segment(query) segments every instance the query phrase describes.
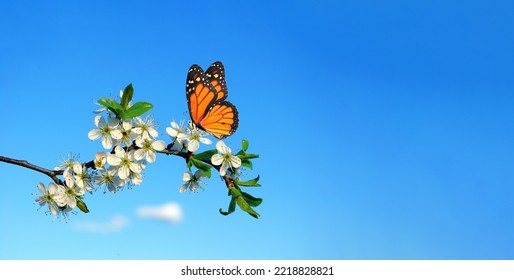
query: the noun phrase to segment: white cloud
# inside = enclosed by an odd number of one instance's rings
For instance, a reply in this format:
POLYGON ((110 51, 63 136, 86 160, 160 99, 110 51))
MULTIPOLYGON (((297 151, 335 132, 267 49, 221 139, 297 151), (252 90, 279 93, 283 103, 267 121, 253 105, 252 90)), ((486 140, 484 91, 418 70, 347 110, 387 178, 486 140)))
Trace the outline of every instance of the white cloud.
POLYGON ((177 223, 181 221, 183 216, 181 206, 176 203, 171 202, 158 206, 142 206, 137 209, 137 216, 144 218, 156 219, 171 223, 177 223))
POLYGON ((107 233, 118 232, 128 225, 128 219, 123 216, 115 216, 110 219, 112 220, 103 223, 99 222, 78 222, 73 225, 73 228, 78 231, 97 233, 107 233))

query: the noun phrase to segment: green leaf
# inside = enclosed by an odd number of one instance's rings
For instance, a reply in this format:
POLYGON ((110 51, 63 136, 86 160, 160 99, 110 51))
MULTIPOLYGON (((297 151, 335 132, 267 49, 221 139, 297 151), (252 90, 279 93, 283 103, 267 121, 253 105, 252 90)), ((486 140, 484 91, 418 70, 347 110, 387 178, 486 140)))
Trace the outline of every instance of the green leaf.
POLYGON ((119 103, 114 100, 107 98, 102 98, 97 101, 97 102, 104 107, 116 115, 117 118, 121 119, 124 111, 119 103))
POLYGON ((256 178, 246 181, 237 180, 237 185, 242 186, 255 186, 260 187, 261 185, 257 183, 260 178, 260 176, 257 176, 256 178))
POLYGON ((216 148, 211 150, 208 150, 201 153, 197 154, 193 156, 194 158, 204 162, 211 162, 211 159, 212 155, 216 154, 217 152, 216 148))
POLYGON ((130 84, 126 86, 126 87, 123 91, 123 93, 121 101, 121 107, 125 110, 127 109, 129 104, 133 97, 134 90, 131 83, 130 84))
POLYGON ((153 105, 148 102, 142 101, 136 103, 129 108, 125 111, 124 112, 123 117, 126 119, 133 118, 141 115, 147 112, 153 108, 153 105))
POLYGON ((241 190, 237 187, 233 188, 230 191, 232 196, 241 196, 242 194, 241 195, 241 190))
POLYGON ((244 139, 242 141, 242 149, 245 153, 246 152, 249 146, 249 141, 244 139))
POLYGON ((231 198, 231 202, 230 202, 228 211, 231 213, 235 211, 236 204, 236 200, 233 198, 231 198))
POLYGON ((241 209, 249 214, 253 217, 257 219, 258 219, 260 215, 256 212, 253 209, 247 202, 244 198, 243 196, 237 196, 236 199, 236 201, 238 205, 240 208, 241 209))
POLYGON ((189 161, 187 161, 186 166, 190 172, 191 170, 192 162, 190 159, 189 161))
POLYGON ((241 160, 241 166, 251 169, 253 169, 253 165, 251 161, 247 159, 243 159, 245 160, 241 160))
POLYGON ((261 204, 263 200, 262 198, 258 198, 254 197, 251 195, 245 192, 241 192, 243 197, 246 201, 251 207, 256 207, 260 205, 261 204))
POLYGON ((239 208, 246 212, 255 218, 258 218, 260 215, 256 212, 253 209, 245 199, 241 192, 238 188, 234 188, 230 191, 232 191, 232 197, 234 197, 239 208))
POLYGON ((102 98, 98 100, 97 103, 106 108, 109 108, 109 101, 111 101, 111 99, 106 98, 102 98))
POLYGON ((228 215, 234 212, 235 211, 236 201, 234 197, 232 197, 230 202, 229 207, 227 212, 222 211, 222 210, 220 207, 219 212, 223 215, 228 215))
POLYGON ((205 170, 201 169, 199 170, 208 178, 212 177, 211 176, 211 170, 209 169, 205 170))
POLYGON ((243 155, 238 155, 238 156, 241 160, 246 159, 260 158, 259 157, 259 155, 257 154, 241 154, 243 155))
POLYGON ((191 159, 190 157, 190 162, 199 170, 206 176, 209 178, 211 177, 211 166, 202 162, 197 159, 193 157, 191 159))

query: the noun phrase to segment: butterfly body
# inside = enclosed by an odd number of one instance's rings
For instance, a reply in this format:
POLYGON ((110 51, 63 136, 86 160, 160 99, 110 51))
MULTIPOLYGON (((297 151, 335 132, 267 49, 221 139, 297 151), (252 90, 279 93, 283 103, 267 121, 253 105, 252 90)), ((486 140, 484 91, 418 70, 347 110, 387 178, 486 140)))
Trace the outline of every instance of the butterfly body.
POLYGON ((191 120, 197 127, 219 139, 222 139, 234 133, 238 126, 238 112, 236 107, 230 102, 225 100, 228 96, 228 92, 225 80, 224 68, 221 62, 215 62, 204 72, 202 68, 195 64, 191 66, 188 72, 186 83, 186 96, 191 120))

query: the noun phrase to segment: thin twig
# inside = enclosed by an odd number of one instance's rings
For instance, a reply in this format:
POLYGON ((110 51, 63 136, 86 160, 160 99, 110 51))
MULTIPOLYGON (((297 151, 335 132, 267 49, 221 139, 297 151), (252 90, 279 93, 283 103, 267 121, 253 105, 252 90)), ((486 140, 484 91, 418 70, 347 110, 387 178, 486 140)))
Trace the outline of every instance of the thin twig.
MULTIPOLYGON (((185 152, 175 151, 170 149, 166 149, 157 153, 164 153, 162 154, 170 155, 170 154, 182 157, 186 160, 186 164, 191 156, 195 155, 190 152, 185 152)), ((230 176, 225 174, 226 175, 222 176, 223 179, 228 189, 230 190, 234 187, 233 184, 236 180, 230 176)), ((213 165, 211 161, 205 160, 200 160, 203 162, 211 166, 219 172, 220 172, 221 166, 222 165, 219 166, 213 165)))
POLYGON ((62 175, 63 171, 52 170, 46 169, 36 165, 32 164, 25 160, 21 160, 0 156, 0 161, 21 166, 26 168, 31 169, 44 174, 48 176, 57 184, 62 184, 62 181, 56 176, 58 175, 62 175))

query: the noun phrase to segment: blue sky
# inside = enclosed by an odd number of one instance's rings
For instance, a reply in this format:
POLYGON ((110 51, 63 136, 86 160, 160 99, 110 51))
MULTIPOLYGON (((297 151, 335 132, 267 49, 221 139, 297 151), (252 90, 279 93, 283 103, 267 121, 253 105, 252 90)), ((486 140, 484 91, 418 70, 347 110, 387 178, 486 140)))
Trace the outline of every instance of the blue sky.
POLYGON ((246 1, 239 3, 224 1, 81 2, 55 1, 1 1, 0 6, 0 88, 2 103, 3 136, 0 140, 0 155, 26 160, 49 169, 59 164, 59 158, 71 152, 88 162, 102 146, 86 137, 93 127, 95 101, 134 83, 136 101, 146 100, 154 104, 153 116, 160 124, 161 139, 170 141, 164 130, 171 120, 188 119, 185 97, 185 78, 190 65, 196 63, 206 68, 217 59, 224 62, 230 97, 241 113, 239 130, 225 142, 237 150, 242 138, 250 141, 250 152, 261 154, 247 177, 261 176, 262 188, 248 191, 265 200, 257 210, 262 215, 258 221, 239 210, 225 218, 217 210, 229 206, 225 186, 216 178, 211 178, 203 193, 178 194, 185 166, 181 158, 160 156, 146 171, 143 185, 111 195, 99 191, 85 197, 91 213, 71 215, 70 221, 53 220, 33 203, 37 182, 50 182, 47 176, 0 162, 0 259, 514 259, 514 132, 514 65, 513 4, 507 1, 432 1, 425 3, 406 1, 305 1, 294 4, 271 1, 246 1), (158 207, 169 203, 180 206, 183 216, 179 222, 168 223, 139 216, 142 207, 158 207))

